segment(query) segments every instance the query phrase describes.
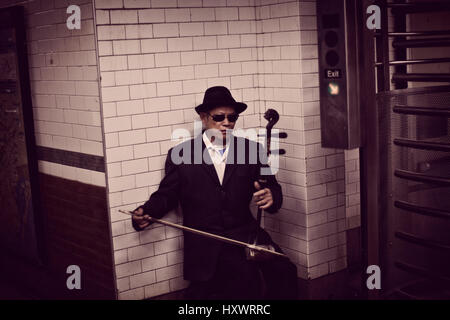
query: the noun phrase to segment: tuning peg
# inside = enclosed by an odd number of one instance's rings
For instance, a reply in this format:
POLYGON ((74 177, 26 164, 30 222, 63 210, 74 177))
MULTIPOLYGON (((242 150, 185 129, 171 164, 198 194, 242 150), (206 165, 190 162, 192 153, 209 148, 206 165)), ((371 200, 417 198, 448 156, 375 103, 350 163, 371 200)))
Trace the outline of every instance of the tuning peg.
POLYGON ((271 153, 273 155, 282 155, 286 154, 286 153, 285 149, 277 149, 275 150, 271 150, 270 154, 271 153))
MULTIPOLYGON (((283 139, 288 137, 288 134, 285 132, 279 132, 278 135, 274 134, 272 134, 272 137, 276 137, 281 138, 283 139)), ((265 134, 259 134, 256 136, 260 137, 264 137, 267 135, 265 134)))

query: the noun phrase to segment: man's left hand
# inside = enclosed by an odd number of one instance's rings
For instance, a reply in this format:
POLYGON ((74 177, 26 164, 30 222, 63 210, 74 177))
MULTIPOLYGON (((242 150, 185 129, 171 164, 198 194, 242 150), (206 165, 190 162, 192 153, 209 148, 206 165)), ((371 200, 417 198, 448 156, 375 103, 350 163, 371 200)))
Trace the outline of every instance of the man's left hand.
POLYGON ((261 187, 257 180, 256 182, 255 180, 254 185, 254 186, 258 191, 253 194, 253 200, 259 208, 264 209, 266 209, 270 207, 273 203, 273 199, 272 194, 270 189, 268 188, 261 189, 261 187))

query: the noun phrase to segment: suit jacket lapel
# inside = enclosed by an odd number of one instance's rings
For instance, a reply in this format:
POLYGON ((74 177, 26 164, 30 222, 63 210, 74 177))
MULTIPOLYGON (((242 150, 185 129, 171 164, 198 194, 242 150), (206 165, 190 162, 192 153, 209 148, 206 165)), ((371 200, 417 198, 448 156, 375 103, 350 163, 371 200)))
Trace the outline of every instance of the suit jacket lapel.
POLYGON ((236 168, 237 162, 237 158, 235 153, 237 140, 235 136, 232 136, 233 138, 229 146, 229 147, 226 164, 222 185, 225 186, 233 174, 236 168))

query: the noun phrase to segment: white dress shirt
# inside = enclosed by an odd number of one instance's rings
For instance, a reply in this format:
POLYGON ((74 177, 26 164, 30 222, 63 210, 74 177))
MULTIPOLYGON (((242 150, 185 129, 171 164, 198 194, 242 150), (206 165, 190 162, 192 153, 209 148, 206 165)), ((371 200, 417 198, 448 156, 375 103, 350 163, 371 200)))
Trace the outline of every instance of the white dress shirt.
POLYGON ((225 146, 221 145, 217 145, 211 142, 207 136, 205 131, 203 134, 203 140, 213 163, 218 177, 221 184, 222 184, 226 165, 226 161, 228 153, 229 147, 229 141, 227 141, 225 146))

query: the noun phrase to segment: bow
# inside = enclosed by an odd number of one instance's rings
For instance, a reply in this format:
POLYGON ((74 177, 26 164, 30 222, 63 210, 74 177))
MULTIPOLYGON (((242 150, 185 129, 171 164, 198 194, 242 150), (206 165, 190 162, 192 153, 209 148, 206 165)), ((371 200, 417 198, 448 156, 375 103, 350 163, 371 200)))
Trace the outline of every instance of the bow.
MULTIPOLYGON (((149 221, 155 222, 172 227, 185 231, 199 235, 214 239, 233 244, 245 247, 249 249, 267 253, 268 254, 279 255, 277 256, 285 257, 287 256, 283 254, 275 251, 272 251, 264 247, 259 246, 233 239, 211 233, 196 229, 181 225, 168 221, 151 217, 149 217, 149 221)), ((119 208, 118 212, 133 216, 134 212, 121 210, 119 208)))

